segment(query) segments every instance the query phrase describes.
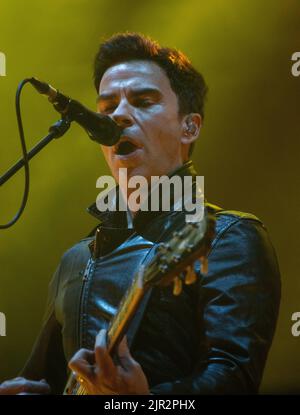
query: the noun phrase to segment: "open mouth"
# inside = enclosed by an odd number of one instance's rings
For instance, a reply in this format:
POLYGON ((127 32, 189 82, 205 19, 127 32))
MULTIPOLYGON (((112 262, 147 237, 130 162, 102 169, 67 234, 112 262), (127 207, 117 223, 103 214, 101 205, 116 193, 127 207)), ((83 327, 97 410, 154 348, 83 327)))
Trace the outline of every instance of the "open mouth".
POLYGON ((116 149, 115 154, 120 155, 128 155, 132 153, 139 148, 138 147, 138 146, 134 144, 134 143, 130 141, 125 139, 117 144, 117 148, 116 149))

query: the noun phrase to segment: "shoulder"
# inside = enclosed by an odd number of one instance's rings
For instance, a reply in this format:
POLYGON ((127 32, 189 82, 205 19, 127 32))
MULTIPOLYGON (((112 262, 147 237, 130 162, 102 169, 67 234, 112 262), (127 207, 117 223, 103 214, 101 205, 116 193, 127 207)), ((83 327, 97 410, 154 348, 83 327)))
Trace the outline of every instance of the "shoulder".
POLYGON ((85 255, 90 253, 89 247, 90 243, 92 242, 94 238, 92 237, 87 237, 82 239, 78 242, 65 251, 62 257, 62 261, 78 255, 85 255))
POLYGON ((216 219, 216 227, 215 236, 212 245, 212 251, 222 249, 226 255, 227 254, 235 252, 239 252, 245 256, 249 255, 254 256, 258 256, 262 254, 269 255, 273 257, 277 257, 267 229, 262 220, 252 213, 238 211, 236 210, 227 210, 208 202, 206 205, 208 212, 212 213, 216 219))
POLYGON ((209 256, 212 262, 216 261, 224 267, 231 267, 245 271, 248 275, 253 274, 260 275, 260 277, 265 279, 269 277, 276 280, 280 280, 280 272, 276 253, 267 229, 262 220, 253 214, 234 210, 226 210, 210 203, 206 205, 208 210, 216 216, 216 231, 209 256))
POLYGON ((229 227, 238 222, 248 221, 252 221, 259 224, 263 227, 265 227, 261 219, 252 213, 245 212, 234 210, 228 210, 214 204, 206 202, 205 205, 209 213, 215 215, 216 219, 216 229, 217 233, 221 232, 225 230, 229 227))
POLYGON ((93 240, 92 236, 81 240, 72 246, 64 252, 62 256, 60 261, 59 268, 60 279, 64 279, 67 275, 75 275, 79 271, 85 268, 87 262, 90 256, 90 250, 89 245, 93 240))
POLYGON ((214 204, 206 202, 205 206, 208 212, 209 213, 215 216, 216 221, 216 225, 215 236, 213 243, 214 244, 221 238, 232 232, 235 228, 244 229, 245 232, 256 229, 260 229, 262 233, 267 233, 267 230, 262 220, 252 213, 245 212, 234 210, 230 210, 224 209, 214 204))

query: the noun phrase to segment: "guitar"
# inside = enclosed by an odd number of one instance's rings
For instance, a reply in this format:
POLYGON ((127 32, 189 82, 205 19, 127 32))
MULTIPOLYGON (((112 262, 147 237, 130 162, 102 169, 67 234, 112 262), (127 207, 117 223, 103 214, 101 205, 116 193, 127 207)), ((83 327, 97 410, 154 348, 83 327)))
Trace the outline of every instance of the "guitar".
MULTIPOLYGON (((141 266, 139 270, 135 275, 131 285, 125 294, 121 302, 117 312, 111 320, 107 330, 107 345, 109 353, 113 356, 116 349, 119 343, 123 337, 142 299, 149 288, 153 286, 166 286, 173 283, 173 294, 178 295, 181 293, 183 284, 189 285, 195 282, 197 278, 193 268, 193 264, 196 260, 200 260, 201 264, 201 274, 207 273, 208 267, 207 256, 211 246, 215 231, 215 217, 207 213, 202 220, 194 223, 186 223, 180 230, 174 231, 170 240, 166 243, 162 243, 158 244, 157 249, 153 258, 147 266, 141 266)), ((77 379, 74 373, 70 373, 63 395, 86 395, 88 394, 84 387, 77 379)))

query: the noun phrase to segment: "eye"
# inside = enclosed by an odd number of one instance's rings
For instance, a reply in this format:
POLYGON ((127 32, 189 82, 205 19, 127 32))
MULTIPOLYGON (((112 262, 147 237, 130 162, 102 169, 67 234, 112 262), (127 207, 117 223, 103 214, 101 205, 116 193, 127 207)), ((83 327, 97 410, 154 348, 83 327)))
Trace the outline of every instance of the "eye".
POLYGON ((135 104, 136 106, 145 108, 150 106, 153 105, 153 101, 152 101, 149 99, 144 99, 140 98, 135 101, 135 104))
POLYGON ((103 113, 112 113, 115 109, 117 107, 113 106, 107 106, 105 107, 100 110, 102 114, 103 113))

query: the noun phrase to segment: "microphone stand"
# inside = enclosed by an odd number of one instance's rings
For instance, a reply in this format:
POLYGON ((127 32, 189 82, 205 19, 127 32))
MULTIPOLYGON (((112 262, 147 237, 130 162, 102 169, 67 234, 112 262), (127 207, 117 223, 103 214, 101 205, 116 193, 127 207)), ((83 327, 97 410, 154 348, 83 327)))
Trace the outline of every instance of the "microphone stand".
MULTIPOLYGON (((66 117, 59 120, 55 123, 49 128, 49 134, 36 144, 27 154, 28 162, 32 158, 38 153, 49 143, 55 138, 59 138, 67 132, 70 127, 71 121, 66 117)), ((0 187, 15 174, 19 170, 24 166, 24 159, 22 158, 16 163, 5 173, 0 177, 0 187)))

